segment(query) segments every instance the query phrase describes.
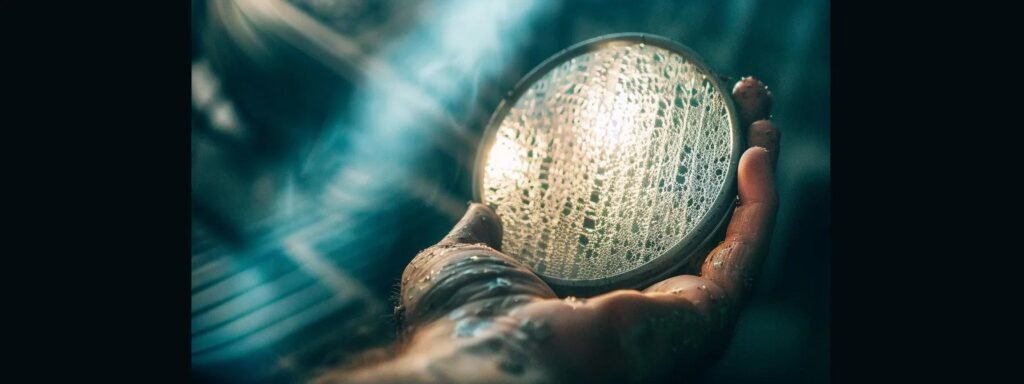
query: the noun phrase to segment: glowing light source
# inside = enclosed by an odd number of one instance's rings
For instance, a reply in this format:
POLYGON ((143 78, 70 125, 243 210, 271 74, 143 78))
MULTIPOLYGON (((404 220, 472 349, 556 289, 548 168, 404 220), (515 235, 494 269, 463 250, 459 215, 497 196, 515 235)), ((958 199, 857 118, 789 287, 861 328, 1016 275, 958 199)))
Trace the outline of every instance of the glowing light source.
POLYGON ((486 173, 491 177, 518 182, 522 175, 522 167, 527 163, 520 161, 522 157, 522 149, 517 142, 510 138, 503 136, 498 136, 488 156, 486 173))

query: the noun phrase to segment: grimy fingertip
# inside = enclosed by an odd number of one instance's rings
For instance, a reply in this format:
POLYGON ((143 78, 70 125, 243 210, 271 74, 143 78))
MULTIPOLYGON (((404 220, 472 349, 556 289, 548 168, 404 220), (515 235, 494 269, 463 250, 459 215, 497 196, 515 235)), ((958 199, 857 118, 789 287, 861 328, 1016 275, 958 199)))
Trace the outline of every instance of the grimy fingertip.
POLYGON ((747 126, 758 120, 765 119, 769 119, 773 101, 773 97, 767 86, 762 82, 756 78, 749 76, 743 78, 736 83, 732 92, 732 96, 740 116, 740 121, 743 126, 747 126))
POLYGON ((748 134, 748 145, 752 147, 762 147, 769 151, 771 155, 772 165, 777 163, 780 144, 781 133, 776 124, 769 120, 758 120, 751 124, 748 134))

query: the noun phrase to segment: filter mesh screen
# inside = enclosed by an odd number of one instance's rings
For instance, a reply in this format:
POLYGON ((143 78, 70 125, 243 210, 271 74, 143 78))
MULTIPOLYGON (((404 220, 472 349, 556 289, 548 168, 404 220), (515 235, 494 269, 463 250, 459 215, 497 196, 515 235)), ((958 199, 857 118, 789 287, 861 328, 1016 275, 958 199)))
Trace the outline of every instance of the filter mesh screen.
POLYGON ((503 251, 519 259, 541 275, 570 280, 589 280, 609 277, 633 270, 664 254, 687 235, 707 213, 725 184, 732 153, 732 130, 724 96, 706 77, 711 76, 679 54, 652 45, 624 44, 594 50, 562 63, 536 81, 514 102, 497 129, 492 147, 484 156, 481 195, 484 202, 494 208, 504 223, 503 251))

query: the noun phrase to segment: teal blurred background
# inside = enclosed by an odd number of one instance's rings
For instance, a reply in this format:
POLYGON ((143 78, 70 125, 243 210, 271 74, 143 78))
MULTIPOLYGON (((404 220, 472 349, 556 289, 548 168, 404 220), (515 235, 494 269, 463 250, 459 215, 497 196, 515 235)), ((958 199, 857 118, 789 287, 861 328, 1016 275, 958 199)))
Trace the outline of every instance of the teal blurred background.
POLYGON ((537 1, 196 0, 192 1, 192 270, 191 329, 192 377, 197 382, 285 382, 393 340, 392 297, 402 269, 417 252, 439 240, 459 218, 471 196, 471 169, 483 126, 504 94, 527 72, 548 57, 577 42, 608 33, 644 32, 668 37, 696 50, 715 70, 734 77, 754 75, 769 85, 775 96, 773 117, 784 132, 778 173, 781 207, 770 255, 726 357, 701 379, 701 383, 829 382, 831 249, 829 119, 830 69, 829 2, 822 0, 537 1))

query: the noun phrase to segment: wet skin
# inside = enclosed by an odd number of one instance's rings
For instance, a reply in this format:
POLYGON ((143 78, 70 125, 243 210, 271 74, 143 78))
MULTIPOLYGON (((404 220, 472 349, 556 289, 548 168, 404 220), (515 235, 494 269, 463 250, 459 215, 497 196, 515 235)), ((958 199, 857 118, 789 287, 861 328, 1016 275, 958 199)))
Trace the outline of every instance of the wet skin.
POLYGON ((763 83, 750 77, 739 80, 732 92, 743 124, 748 127, 748 148, 741 157, 738 174, 739 203, 732 215, 725 239, 704 258, 698 274, 673 276, 642 290, 618 290, 589 298, 559 298, 540 278, 501 250, 502 227, 499 218, 484 204, 472 204, 460 222, 441 242, 417 255, 403 272, 399 312, 403 340, 391 358, 357 370, 331 371, 319 377, 316 382, 458 382, 463 383, 624 382, 678 382, 692 377, 716 362, 728 344, 735 322, 767 251, 777 208, 774 174, 779 148, 780 130, 769 120, 772 96, 763 83))

